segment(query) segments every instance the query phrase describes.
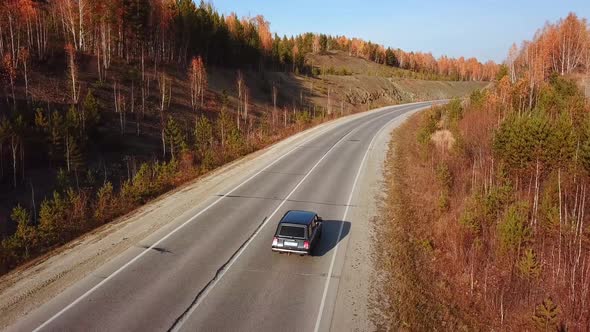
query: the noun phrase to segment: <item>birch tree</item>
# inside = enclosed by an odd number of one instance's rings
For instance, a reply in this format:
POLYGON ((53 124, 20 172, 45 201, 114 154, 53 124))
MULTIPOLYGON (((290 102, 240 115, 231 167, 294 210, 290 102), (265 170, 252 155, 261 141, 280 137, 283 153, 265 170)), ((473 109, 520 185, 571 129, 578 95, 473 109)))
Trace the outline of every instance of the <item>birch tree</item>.
POLYGON ((199 108, 197 107, 203 108, 204 104, 204 93, 206 88, 207 82, 207 75, 205 66, 203 61, 200 56, 192 59, 189 68, 189 78, 191 98, 191 105, 194 112, 199 108))
POLYGON ((72 98, 72 104, 76 105, 78 102, 80 92, 80 88, 78 78, 78 68, 76 62, 76 53, 75 49, 72 45, 68 43, 65 47, 67 57, 68 69, 68 75, 70 83, 72 98))

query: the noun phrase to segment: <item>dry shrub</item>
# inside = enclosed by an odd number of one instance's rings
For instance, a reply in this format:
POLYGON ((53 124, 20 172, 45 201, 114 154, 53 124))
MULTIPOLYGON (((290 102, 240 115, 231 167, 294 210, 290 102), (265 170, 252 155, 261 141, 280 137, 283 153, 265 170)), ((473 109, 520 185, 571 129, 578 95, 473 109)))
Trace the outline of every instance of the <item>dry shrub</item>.
POLYGON ((442 151, 446 152, 450 151, 453 147, 456 141, 451 131, 445 129, 443 130, 439 130, 432 134, 431 139, 431 140, 438 149, 442 151))
POLYGON ((464 152, 469 157, 474 158, 475 155, 490 155, 491 151, 491 138, 500 120, 498 115, 492 111, 466 111, 462 120, 459 122, 458 129, 461 134, 464 152))

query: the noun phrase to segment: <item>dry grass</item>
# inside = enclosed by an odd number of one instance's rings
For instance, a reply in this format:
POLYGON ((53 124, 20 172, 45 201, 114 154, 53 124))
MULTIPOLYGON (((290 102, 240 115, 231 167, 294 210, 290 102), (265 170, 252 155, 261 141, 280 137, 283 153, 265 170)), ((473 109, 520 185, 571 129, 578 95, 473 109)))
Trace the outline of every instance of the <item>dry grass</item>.
POLYGON ((472 319, 466 316, 459 309, 454 296, 456 291, 446 281, 444 275, 449 271, 441 271, 433 268, 444 247, 457 247, 451 235, 454 231, 443 223, 439 223, 437 207, 433 204, 438 198, 439 187, 433 170, 434 166, 433 161, 430 157, 423 158, 416 136, 422 114, 413 117, 394 133, 387 159, 386 172, 386 199, 382 202, 380 224, 381 231, 377 235, 378 251, 384 253, 377 258, 382 277, 378 301, 381 305, 374 317, 375 323, 379 330, 431 331, 436 330, 470 330, 476 326, 472 319), (438 243, 433 240, 440 237, 450 239, 447 244, 438 243))
POLYGON ((434 133, 431 137, 431 141, 435 144, 436 148, 438 149, 442 152, 447 152, 451 150, 454 145, 456 141, 453 135, 450 131, 445 129, 446 130, 439 130, 434 133))

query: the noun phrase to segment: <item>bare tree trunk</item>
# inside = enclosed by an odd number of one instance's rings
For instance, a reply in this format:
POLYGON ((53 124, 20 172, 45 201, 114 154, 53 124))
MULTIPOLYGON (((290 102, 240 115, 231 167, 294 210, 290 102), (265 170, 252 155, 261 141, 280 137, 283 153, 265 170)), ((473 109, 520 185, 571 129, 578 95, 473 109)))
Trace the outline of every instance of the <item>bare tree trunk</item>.
POLYGON ((1 24, 0 27, 0 54, 4 54, 5 53, 4 36, 3 30, 1 24))
POLYGON ((163 155, 165 159, 166 153, 166 149, 165 126, 165 112, 164 114, 166 103, 166 78, 164 74, 161 75, 160 84, 160 91, 161 95, 160 112, 161 132, 161 136, 163 149, 163 155))
POLYGON ((503 298, 504 292, 502 289, 500 297, 500 310, 501 326, 503 325, 504 317, 504 303, 503 298))
POLYGON ((242 106, 243 88, 243 76, 241 72, 242 71, 238 71, 237 77, 238 93, 238 107, 236 121, 237 119, 237 126, 238 132, 240 129, 240 118, 242 110, 242 106))
POLYGON ((225 146, 225 126, 224 121, 221 121, 221 140, 222 150, 225 146))
POLYGON ((117 91, 118 85, 117 81, 116 83, 115 81, 114 88, 115 107, 116 113, 120 114, 119 115, 119 118, 121 134, 123 135, 125 133, 124 122, 124 107, 122 98, 118 89, 117 91))
POLYGON ((101 82, 103 81, 102 74, 101 60, 100 56, 101 46, 97 47, 97 69, 99 78, 99 82, 101 82))
POLYGON ((79 39, 78 37, 79 45, 79 49, 83 51, 85 46, 84 41, 84 29, 83 24, 84 20, 83 16, 85 5, 84 1, 83 0, 79 0, 78 2, 79 22, 79 39))
POLYGON ((240 131, 240 112, 238 108, 238 111, 236 113, 236 120, 237 130, 240 131))
POLYGON ((37 222, 37 216, 35 198, 35 193, 34 188, 32 182, 30 182, 31 192, 31 197, 32 203, 33 215, 32 213, 34 224, 38 223, 37 222))
POLYGON ((28 85, 29 87, 28 80, 28 75, 27 60, 24 60, 23 62, 24 70, 25 88, 25 97, 28 101, 28 85))
POLYGON ((559 276, 561 264, 562 239, 562 228, 563 218, 562 205, 563 207, 562 200, 561 179, 561 168, 559 168, 558 173, 558 183, 559 205, 559 235, 558 256, 557 271, 556 275, 559 276))
POLYGON ((170 147, 171 157, 174 161, 175 157, 175 154, 174 145, 172 140, 170 140, 170 147))
POLYGON ((3 159, 3 144, 0 140, 0 178, 3 178, 4 176, 3 159))
POLYGON ((245 118, 247 122, 248 116, 248 111, 249 95, 248 91, 245 91, 244 98, 244 106, 245 118))
POLYGON ((273 108, 272 120, 273 124, 273 128, 276 128, 276 118, 275 120, 276 115, 277 101, 278 90, 275 84, 273 84, 272 90, 273 108))
POLYGON ((131 113, 133 114, 136 124, 136 133, 138 137, 139 135, 139 117, 137 113, 135 111, 135 104, 134 85, 134 81, 132 81, 131 94, 131 113))
POLYGON ((69 139, 69 135, 66 135, 65 141, 66 145, 66 159, 67 169, 69 173, 71 169, 70 166, 70 154, 69 139))
POLYGON ((539 186, 540 168, 539 161, 537 158, 536 166, 535 185, 535 189, 533 205, 533 211, 532 224, 533 228, 536 228, 538 214, 539 194, 539 186))
POLYGON ((75 60, 75 53, 76 51, 72 48, 70 44, 68 44, 67 48, 66 46, 66 51, 68 55, 68 65, 70 73, 70 77, 72 86, 72 104, 75 104, 74 105, 78 103, 79 92, 77 88, 77 70, 75 60))
POLYGON ((24 150, 24 143, 23 139, 21 139, 19 140, 20 144, 20 151, 21 169, 21 178, 24 183, 25 177, 25 164, 24 159, 25 155, 24 150))
POLYGON ((15 135, 14 137, 13 135, 11 138, 11 143, 13 162, 13 185, 15 189, 17 186, 17 160, 16 162, 17 157, 16 155, 18 146, 15 135))
MULTIPOLYGON (((143 121, 145 117, 145 110, 146 92, 147 88, 145 82, 142 81, 142 87, 141 85, 142 93, 142 104, 141 117, 141 121, 143 121)), ((141 124, 138 124, 138 135, 140 134, 141 124)))
MULTIPOLYGON (((161 135, 162 144, 163 150, 163 158, 167 157, 166 156, 166 142, 165 133, 164 124, 162 123, 161 126, 162 126, 161 135)), ((161 121, 162 122, 162 119, 161 121)))
POLYGON ((328 97, 327 110, 328 115, 331 115, 331 90, 332 89, 328 88, 328 92, 327 97, 328 97))
POLYGON ((8 12, 9 29, 10 33, 10 40, 11 48, 12 60, 14 61, 16 58, 16 52, 14 42, 14 33, 13 29, 12 16, 10 12, 8 12))

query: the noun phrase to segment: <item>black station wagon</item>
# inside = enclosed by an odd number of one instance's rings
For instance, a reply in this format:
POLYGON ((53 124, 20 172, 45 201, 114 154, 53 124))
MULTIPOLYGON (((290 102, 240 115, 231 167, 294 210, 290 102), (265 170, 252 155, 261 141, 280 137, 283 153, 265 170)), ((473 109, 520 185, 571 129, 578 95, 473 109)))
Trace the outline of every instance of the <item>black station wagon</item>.
POLYGON ((319 242, 321 237, 322 229, 322 219, 316 213, 307 211, 300 211, 290 210, 282 218, 279 223, 272 242, 272 250, 281 253, 293 253, 301 255, 310 255, 319 242))

